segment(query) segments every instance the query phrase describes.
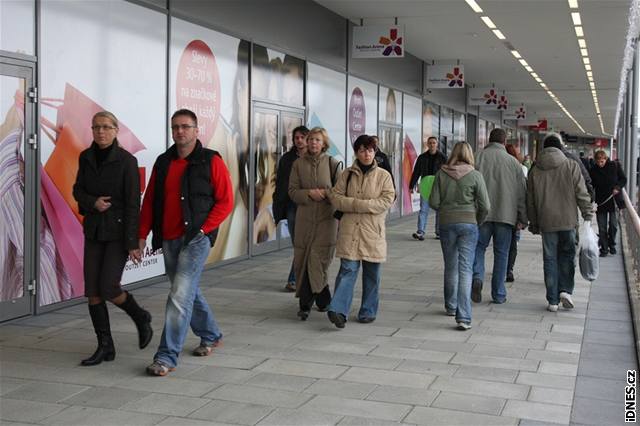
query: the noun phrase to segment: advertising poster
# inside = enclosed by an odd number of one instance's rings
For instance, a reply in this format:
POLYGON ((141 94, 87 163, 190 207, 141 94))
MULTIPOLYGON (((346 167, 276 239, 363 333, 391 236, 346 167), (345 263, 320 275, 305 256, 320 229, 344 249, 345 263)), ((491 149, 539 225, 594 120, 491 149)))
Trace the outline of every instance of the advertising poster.
POLYGON ((304 61, 295 57, 254 43, 253 48, 252 93, 253 98, 268 100, 289 105, 302 106, 304 102, 304 61))
MULTIPOLYGON (((166 149, 166 15, 126 2, 110 2, 107 8, 102 2, 41 2, 42 39, 40 105, 41 186, 40 285, 37 298, 41 306, 84 295, 83 268, 83 252, 84 240, 78 207, 72 195, 72 188, 77 174, 79 154, 92 143, 91 119, 94 113, 103 110, 111 111, 119 120, 118 140, 121 146, 137 157, 143 191, 155 158, 166 149)), ((122 279, 123 284, 163 274, 164 266, 161 253, 152 253, 148 248, 139 266, 128 261, 122 279)))
POLYGON ((440 133, 440 109, 439 105, 424 100, 423 105, 422 136, 422 141, 420 153, 427 151, 427 139, 432 136, 438 138, 440 133))
POLYGON ((462 112, 454 111, 454 142, 466 141, 466 115, 462 112))
POLYGON ((230 216, 220 225, 216 242, 206 262, 211 263, 244 255, 248 253, 249 181, 247 173, 249 169, 248 120, 249 101, 248 74, 249 43, 178 19, 173 18, 171 23, 172 33, 170 52, 170 106, 169 117, 176 109, 189 108, 198 115, 199 138, 203 146, 218 151, 229 170, 233 187, 234 208, 230 216))
POLYGON ((345 104, 346 82, 345 75, 341 73, 312 63, 308 63, 308 83, 307 87, 308 97, 308 114, 307 119, 309 128, 322 127, 327 130, 330 140, 330 146, 327 152, 338 160, 344 162, 346 158, 346 137, 345 119, 346 111, 345 104))
POLYGON ((348 98, 347 116, 348 136, 349 143, 346 150, 346 167, 351 166, 354 157, 352 145, 360 134, 377 135, 377 123, 378 119, 377 106, 378 89, 376 84, 349 75, 348 80, 348 88, 347 92, 348 98))
POLYGON ((403 115, 403 129, 404 133, 403 148, 402 171, 402 214, 410 214, 420 209, 420 197, 419 193, 410 191, 409 184, 413 169, 421 148, 421 108, 422 102, 420 98, 404 95, 403 100, 404 104, 403 115))
POLYGON ((380 142, 379 149, 386 154, 390 162, 396 186, 396 190, 398 191, 396 200, 389 210, 393 214, 401 213, 400 197, 401 199, 400 181, 402 165, 402 103, 403 93, 387 87, 380 86, 379 91, 379 138, 380 142))
MULTIPOLYGON (((23 171, 25 167, 24 156, 24 98, 25 88, 23 79, 6 76, 0 76, 0 189, 0 250, 0 302, 19 298, 23 296, 24 290, 24 217, 25 213, 24 198, 25 177, 23 171)), ((71 289, 67 286, 63 288, 63 294, 68 294, 71 289)))

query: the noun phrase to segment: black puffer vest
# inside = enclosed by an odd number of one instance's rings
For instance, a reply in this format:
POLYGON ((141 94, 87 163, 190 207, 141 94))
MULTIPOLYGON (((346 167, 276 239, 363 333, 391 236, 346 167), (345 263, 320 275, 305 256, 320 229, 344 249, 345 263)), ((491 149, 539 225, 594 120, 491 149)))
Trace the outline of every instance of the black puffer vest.
MULTIPOLYGON (((186 158, 188 164, 181 181, 181 207, 185 228, 185 245, 197 235, 215 204, 214 193, 211 183, 211 162, 214 155, 220 156, 218 152, 203 147, 198 139, 192 153, 186 158)), ((153 214, 152 229, 153 233, 152 242, 153 251, 161 248, 163 242, 162 229, 164 209, 164 192, 165 182, 171 161, 178 158, 176 145, 173 145, 164 153, 158 157, 154 165, 156 179, 154 185, 153 214)), ((212 247, 217 237, 218 230, 216 229, 207 235, 210 241, 212 247)))

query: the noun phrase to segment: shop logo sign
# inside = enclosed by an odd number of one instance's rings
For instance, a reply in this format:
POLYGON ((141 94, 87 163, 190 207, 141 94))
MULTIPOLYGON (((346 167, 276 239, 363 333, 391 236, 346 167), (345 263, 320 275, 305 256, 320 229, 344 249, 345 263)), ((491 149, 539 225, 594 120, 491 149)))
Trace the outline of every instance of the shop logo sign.
POLYGON ((400 58, 404 57, 404 27, 396 26, 357 26, 353 27, 352 38, 352 58, 358 59, 367 58, 400 58))

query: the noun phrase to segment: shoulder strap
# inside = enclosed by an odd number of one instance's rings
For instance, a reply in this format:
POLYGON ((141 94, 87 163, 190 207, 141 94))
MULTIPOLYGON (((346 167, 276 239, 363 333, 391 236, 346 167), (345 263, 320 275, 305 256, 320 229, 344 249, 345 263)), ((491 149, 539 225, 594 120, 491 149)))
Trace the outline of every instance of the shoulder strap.
POLYGON ((351 179, 352 175, 352 173, 350 169, 348 169, 347 172, 347 178, 345 188, 345 196, 348 196, 348 189, 349 183, 351 179))
POLYGON ((342 164, 342 161, 337 161, 334 169, 331 165, 331 164, 334 160, 333 156, 329 156, 329 162, 330 175, 332 186, 335 186, 336 181, 335 177, 336 177, 338 167, 342 164))

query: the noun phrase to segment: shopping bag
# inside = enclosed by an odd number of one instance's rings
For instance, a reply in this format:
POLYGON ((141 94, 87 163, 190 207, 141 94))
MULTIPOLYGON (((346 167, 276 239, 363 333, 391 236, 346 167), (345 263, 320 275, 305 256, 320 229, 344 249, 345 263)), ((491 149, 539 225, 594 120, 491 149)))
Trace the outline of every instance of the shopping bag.
POLYGON ((420 194, 423 200, 428 200, 432 189, 435 178, 435 176, 433 175, 429 175, 421 178, 419 185, 420 194))
POLYGON ((597 236, 593 230, 590 220, 583 222, 580 228, 580 239, 579 264, 580 272, 583 278, 589 281, 593 281, 598 278, 599 268, 599 252, 597 236))

